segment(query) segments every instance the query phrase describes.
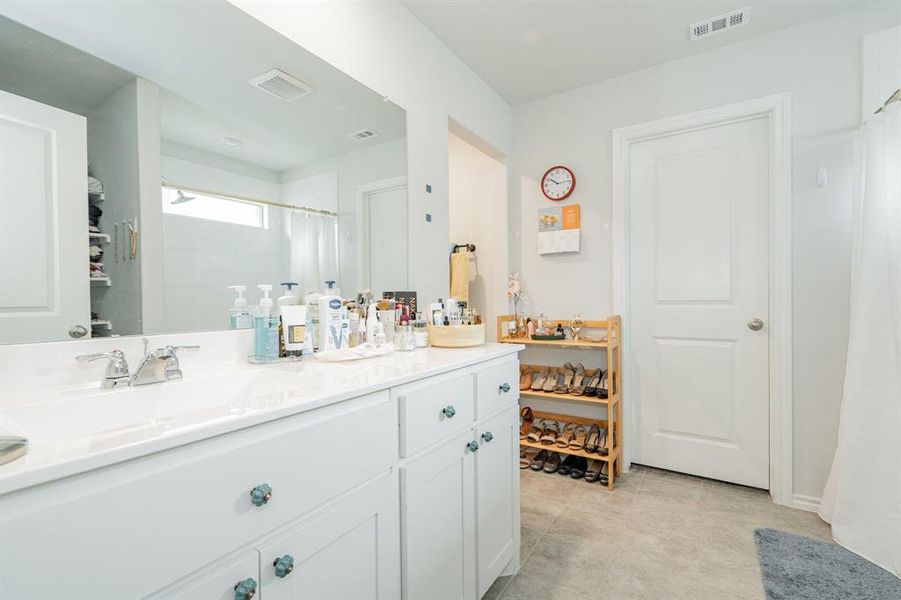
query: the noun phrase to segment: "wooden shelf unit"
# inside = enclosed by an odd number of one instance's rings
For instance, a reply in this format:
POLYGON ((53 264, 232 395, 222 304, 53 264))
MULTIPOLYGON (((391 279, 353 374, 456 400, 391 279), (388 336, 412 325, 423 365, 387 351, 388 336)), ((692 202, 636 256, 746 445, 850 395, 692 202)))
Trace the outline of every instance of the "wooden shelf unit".
MULTIPOLYGON (((608 398, 589 397, 540 391, 520 390, 521 399, 536 398, 566 402, 598 405, 606 408, 607 420, 590 419, 555 413, 532 411, 535 419, 549 419, 564 423, 576 423, 586 425, 596 424, 608 431, 608 455, 604 456, 595 453, 520 440, 520 447, 541 449, 610 462, 607 488, 613 490, 616 476, 621 475, 622 415, 621 389, 621 321, 619 315, 611 315, 607 320, 591 321, 586 319, 582 332, 597 337, 597 333, 589 330, 604 330, 603 341, 594 342, 582 340, 533 340, 525 338, 511 338, 503 335, 505 325, 514 319, 514 315, 499 315, 497 319, 497 338, 500 343, 514 343, 553 349, 606 350, 606 361, 608 398)), ((560 373, 563 366, 540 365, 521 365, 534 370, 551 368, 560 373)), ((561 324, 568 332, 569 320, 548 320, 551 327, 561 324)))

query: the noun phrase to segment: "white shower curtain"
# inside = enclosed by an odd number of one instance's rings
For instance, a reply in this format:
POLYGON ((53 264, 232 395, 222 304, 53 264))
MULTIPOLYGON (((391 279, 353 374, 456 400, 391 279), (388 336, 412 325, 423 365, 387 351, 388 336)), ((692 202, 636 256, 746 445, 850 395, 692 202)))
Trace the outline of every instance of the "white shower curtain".
POLYGON ((338 272, 337 217, 296 211, 291 213, 289 223, 290 249, 290 262, 289 271, 291 279, 300 285, 300 294, 322 291, 326 280, 337 280, 338 272))
POLYGON ((895 102, 868 122, 857 139, 858 179, 856 187, 851 292, 850 332, 837 449, 819 515, 832 524, 834 540, 901 578, 901 104, 895 102))

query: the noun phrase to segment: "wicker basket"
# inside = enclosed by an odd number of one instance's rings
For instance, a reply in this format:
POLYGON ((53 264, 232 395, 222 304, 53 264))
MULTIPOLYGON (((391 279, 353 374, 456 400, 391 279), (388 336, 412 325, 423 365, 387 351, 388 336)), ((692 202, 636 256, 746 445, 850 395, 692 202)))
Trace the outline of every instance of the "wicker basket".
POLYGON ((430 345, 435 347, 456 348, 479 346, 485 344, 485 327, 483 323, 476 325, 438 326, 429 325, 428 330, 430 345))

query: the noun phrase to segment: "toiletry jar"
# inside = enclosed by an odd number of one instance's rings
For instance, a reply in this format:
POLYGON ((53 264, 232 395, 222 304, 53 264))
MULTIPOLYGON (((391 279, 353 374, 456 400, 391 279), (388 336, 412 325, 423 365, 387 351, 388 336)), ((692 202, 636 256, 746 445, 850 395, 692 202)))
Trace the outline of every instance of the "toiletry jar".
POLYGON ((430 344, 435 347, 456 348, 478 346, 485 343, 485 325, 483 323, 476 325, 428 326, 428 332, 430 344))

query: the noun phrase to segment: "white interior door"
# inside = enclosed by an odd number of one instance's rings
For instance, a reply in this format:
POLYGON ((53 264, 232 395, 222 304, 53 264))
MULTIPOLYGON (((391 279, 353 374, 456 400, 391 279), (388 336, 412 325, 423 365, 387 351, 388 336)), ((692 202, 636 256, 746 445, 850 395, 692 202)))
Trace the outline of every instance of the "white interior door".
POLYGON ((368 287, 379 296, 383 291, 399 291, 407 289, 407 220, 406 191, 405 187, 396 187, 368 193, 367 209, 369 226, 368 235, 368 287))
POLYGON ((769 288, 769 126, 767 118, 756 118, 633 143, 629 158, 629 290, 633 416, 636 434, 633 462, 761 488, 769 488, 768 306, 769 288))
POLYGON ((86 121, 84 117, 5 92, 0 91, 0 247, 0 343, 6 344, 69 339, 90 333, 90 295, 88 273, 88 234, 86 121))

